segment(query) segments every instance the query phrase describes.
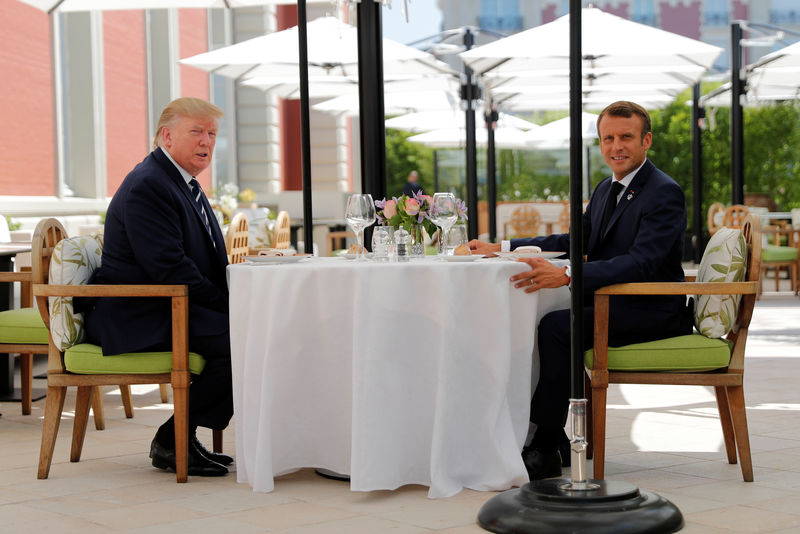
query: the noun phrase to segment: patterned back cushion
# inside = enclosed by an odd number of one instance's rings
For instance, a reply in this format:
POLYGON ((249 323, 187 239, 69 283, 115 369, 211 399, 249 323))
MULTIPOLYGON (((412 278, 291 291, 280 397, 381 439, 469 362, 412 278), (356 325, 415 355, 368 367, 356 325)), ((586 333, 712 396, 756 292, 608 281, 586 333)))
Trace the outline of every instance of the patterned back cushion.
MULTIPOLYGON (((103 242, 103 234, 95 234, 64 239, 57 244, 52 255, 49 272, 49 283, 75 285, 86 284, 94 270, 100 266, 103 242)), ((72 297, 50 297, 50 328, 52 337, 56 346, 63 351, 72 346, 81 342, 85 337, 83 313, 74 313, 72 297)))
MULTIPOLYGON (((745 238, 740 230, 723 227, 712 236, 705 250, 697 276, 697 282, 741 282, 745 278, 747 250, 745 238)), ((741 295, 700 295, 696 297, 695 326, 700 333, 710 338, 720 338, 726 335, 735 325, 741 295)))

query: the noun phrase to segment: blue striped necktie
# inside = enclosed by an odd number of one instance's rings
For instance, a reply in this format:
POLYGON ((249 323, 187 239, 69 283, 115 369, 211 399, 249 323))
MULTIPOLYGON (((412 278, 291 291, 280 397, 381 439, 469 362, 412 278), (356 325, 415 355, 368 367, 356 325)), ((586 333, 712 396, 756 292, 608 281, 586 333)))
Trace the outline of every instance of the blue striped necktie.
POLYGON ((193 196, 198 207, 201 213, 202 217, 205 227, 209 234, 215 247, 216 247, 216 243, 214 241, 213 235, 211 231, 209 220, 207 215, 202 200, 203 192, 197 180, 193 178, 189 183, 192 191, 193 196))

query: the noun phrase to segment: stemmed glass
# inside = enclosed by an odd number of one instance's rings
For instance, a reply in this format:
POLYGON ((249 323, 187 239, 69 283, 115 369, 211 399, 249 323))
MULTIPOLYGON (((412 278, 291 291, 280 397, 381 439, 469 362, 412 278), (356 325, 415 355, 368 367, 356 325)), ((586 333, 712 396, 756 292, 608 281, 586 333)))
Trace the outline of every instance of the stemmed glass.
POLYGON ((433 199, 433 208, 434 214, 432 218, 432 222, 441 228, 440 234, 442 241, 442 256, 447 255, 447 236, 450 230, 455 223, 458 216, 455 196, 451 193, 442 193, 435 193, 433 199))
POLYGON ((363 230, 367 227, 373 224, 376 220, 376 212, 374 203, 370 194, 353 194, 348 198, 345 216, 347 223, 356 235, 359 247, 357 261, 365 261, 364 248, 363 230))

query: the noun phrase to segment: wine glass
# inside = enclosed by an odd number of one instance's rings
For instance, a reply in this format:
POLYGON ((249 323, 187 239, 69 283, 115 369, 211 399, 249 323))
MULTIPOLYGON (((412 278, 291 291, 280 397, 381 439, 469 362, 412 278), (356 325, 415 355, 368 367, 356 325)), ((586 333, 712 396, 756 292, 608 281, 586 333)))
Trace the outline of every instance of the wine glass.
POLYGON ((374 202, 370 194, 353 194, 348 198, 345 216, 347 223, 356 235, 359 247, 357 261, 363 261, 365 258, 364 254, 363 233, 364 228, 368 227, 376 221, 376 214, 374 202))
POLYGON ((432 222, 441 228, 440 234, 442 241, 442 256, 447 255, 447 235, 456 221, 458 216, 455 196, 451 193, 445 193, 435 193, 433 199, 433 207, 434 215, 432 218, 432 222))

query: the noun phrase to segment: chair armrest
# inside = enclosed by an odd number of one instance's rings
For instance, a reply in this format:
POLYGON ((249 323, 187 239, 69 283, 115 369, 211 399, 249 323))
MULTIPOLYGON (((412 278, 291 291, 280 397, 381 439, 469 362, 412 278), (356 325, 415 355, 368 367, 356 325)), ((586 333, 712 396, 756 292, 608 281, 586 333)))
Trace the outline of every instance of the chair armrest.
POLYGON ((43 284, 34 284, 33 289, 34 296, 45 297, 183 297, 188 296, 188 287, 184 285, 69 285, 43 284))
POLYGON ((0 282, 32 282, 32 274, 30 271, 16 272, 12 272, 0 271, 0 282))
POLYGON ((758 282, 650 282, 648 283, 629 283, 606 286, 595 291, 595 296, 602 295, 700 295, 729 294, 757 294, 758 282))

